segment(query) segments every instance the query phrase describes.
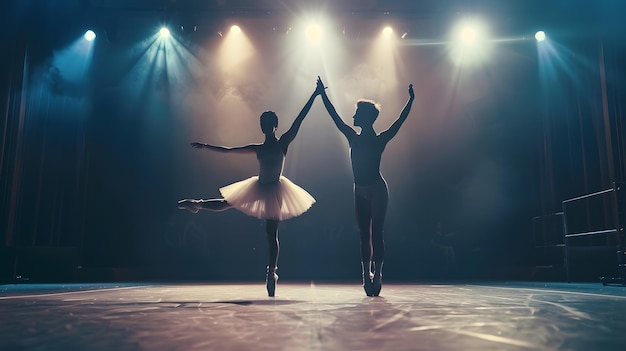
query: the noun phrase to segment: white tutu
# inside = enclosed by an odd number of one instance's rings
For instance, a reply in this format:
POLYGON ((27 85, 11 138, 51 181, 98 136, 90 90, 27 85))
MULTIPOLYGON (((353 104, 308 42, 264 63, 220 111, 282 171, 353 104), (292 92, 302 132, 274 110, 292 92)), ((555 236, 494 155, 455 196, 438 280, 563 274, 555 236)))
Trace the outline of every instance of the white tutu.
POLYGON ((258 176, 254 176, 249 178, 220 188, 219 190, 223 198, 232 206, 245 214, 262 219, 271 219, 284 220, 298 216, 305 212, 315 203, 315 199, 305 190, 289 180, 289 179, 281 175, 278 181, 270 183, 261 183, 258 176))

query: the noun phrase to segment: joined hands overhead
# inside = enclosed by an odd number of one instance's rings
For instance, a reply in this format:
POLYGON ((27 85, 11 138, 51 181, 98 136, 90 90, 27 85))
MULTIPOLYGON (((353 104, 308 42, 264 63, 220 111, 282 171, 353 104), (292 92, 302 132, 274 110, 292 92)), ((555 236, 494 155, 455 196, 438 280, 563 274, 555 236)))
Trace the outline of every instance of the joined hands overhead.
POLYGON ((324 93, 326 88, 323 83, 320 77, 318 75, 317 79, 317 83, 316 86, 315 95, 320 95, 324 93))

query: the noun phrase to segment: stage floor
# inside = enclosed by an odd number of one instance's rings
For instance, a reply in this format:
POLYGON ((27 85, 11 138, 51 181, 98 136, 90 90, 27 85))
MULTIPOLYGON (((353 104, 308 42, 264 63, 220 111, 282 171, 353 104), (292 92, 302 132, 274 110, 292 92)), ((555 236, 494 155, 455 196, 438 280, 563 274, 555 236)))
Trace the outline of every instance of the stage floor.
POLYGON ((268 298, 263 283, 198 284, 94 284, 42 285, 34 284, 0 285, 0 350, 273 350, 586 350, 626 350, 626 287, 599 284, 537 283, 385 284, 380 297, 368 298, 358 284, 299 284, 279 282, 275 298, 268 298))

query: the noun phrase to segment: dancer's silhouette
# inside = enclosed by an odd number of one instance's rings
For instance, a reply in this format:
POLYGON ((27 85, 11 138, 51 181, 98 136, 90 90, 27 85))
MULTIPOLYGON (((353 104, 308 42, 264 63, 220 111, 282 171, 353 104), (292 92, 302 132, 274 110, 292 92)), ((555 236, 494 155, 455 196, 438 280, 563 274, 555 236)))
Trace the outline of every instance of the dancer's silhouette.
POLYGON ((387 184, 380 171, 380 165, 382 154, 387 144, 397 133, 409 114, 414 98, 413 84, 408 87, 409 98, 396 121, 386 130, 378 134, 374 131, 373 124, 380 111, 374 102, 366 100, 358 100, 356 106, 356 111, 353 117, 355 127, 361 127, 360 134, 345 123, 336 111, 325 92, 322 80, 318 76, 317 91, 321 91, 322 100, 335 125, 348 140, 354 181, 354 200, 357 224, 360 232, 360 248, 363 282, 364 290, 368 296, 379 296, 382 285, 382 269, 384 258, 384 249, 383 229, 388 201, 388 191, 387 184))
POLYGON ((298 115, 289 130, 277 139, 275 134, 278 124, 278 117, 273 111, 266 111, 260 117, 260 126, 265 138, 263 144, 253 144, 237 147, 225 147, 195 142, 191 143, 192 147, 201 149, 205 148, 213 151, 246 154, 255 153, 259 164, 259 175, 225 186, 219 189, 223 198, 211 199, 183 199, 178 202, 179 208, 188 210, 193 213, 203 210, 220 212, 230 208, 234 208, 246 214, 266 221, 266 230, 269 249, 269 257, 266 275, 266 285, 269 296, 274 296, 278 277, 276 273, 279 250, 278 229, 279 222, 300 215, 309 209, 315 201, 309 193, 282 175, 283 166, 289 144, 294 140, 303 121, 310 109, 316 97, 321 94, 323 87, 318 86, 298 115))

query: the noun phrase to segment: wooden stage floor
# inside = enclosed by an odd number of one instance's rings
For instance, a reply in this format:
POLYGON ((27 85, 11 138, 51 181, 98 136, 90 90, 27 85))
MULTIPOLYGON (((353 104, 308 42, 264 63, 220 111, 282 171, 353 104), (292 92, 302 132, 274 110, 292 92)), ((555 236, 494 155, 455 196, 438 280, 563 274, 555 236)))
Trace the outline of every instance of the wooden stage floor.
POLYGON ((358 284, 340 284, 288 283, 279 281, 275 298, 267 297, 263 283, 125 284, 32 284, 0 285, 0 350, 256 350, 482 350, 626 350, 626 287, 591 283, 582 284, 523 282, 433 284, 385 284, 380 297, 368 298, 358 284))

